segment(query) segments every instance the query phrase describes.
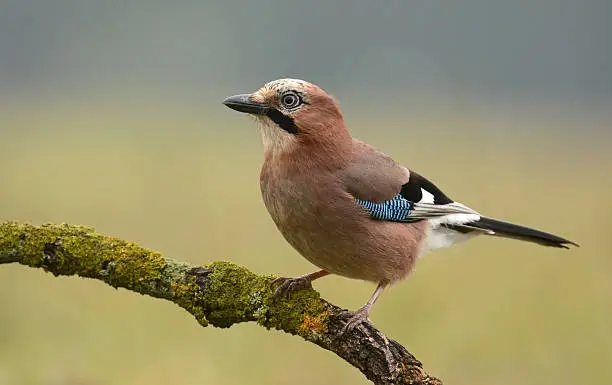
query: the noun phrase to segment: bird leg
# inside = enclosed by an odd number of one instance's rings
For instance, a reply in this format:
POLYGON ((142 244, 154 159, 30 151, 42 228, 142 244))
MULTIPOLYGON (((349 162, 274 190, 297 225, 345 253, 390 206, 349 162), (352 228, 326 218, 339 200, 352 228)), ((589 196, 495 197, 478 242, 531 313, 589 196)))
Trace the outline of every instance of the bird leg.
POLYGON ((340 336, 350 331, 363 323, 371 323, 369 318, 369 314, 374 304, 384 289, 388 286, 388 282, 384 281, 381 281, 368 301, 365 305, 356 311, 345 311, 343 315, 350 316, 342 330, 340 336))
POLYGON ((311 282, 316 279, 323 277, 329 274, 326 270, 321 270, 316 272, 300 276, 301 277, 291 278, 279 277, 272 282, 272 285, 279 285, 276 290, 273 297, 276 298, 289 296, 293 291, 307 289, 312 288, 311 282))

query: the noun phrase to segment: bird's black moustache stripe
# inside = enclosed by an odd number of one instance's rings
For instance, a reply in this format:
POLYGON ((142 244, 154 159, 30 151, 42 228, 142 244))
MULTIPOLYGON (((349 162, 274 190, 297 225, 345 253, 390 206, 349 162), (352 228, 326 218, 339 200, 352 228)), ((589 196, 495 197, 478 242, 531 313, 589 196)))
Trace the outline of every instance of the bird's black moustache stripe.
POLYGON ((272 120, 275 123, 282 129, 291 134, 298 134, 299 131, 293 119, 289 116, 285 115, 276 109, 271 108, 266 112, 266 116, 272 120))

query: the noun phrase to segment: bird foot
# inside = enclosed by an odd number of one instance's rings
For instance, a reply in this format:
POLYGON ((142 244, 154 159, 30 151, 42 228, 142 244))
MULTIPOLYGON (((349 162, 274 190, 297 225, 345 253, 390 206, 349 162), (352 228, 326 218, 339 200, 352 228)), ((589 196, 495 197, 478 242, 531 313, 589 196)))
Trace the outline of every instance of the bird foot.
POLYGON ((341 336, 353 330, 354 328, 359 327, 364 323, 371 324, 369 317, 369 313, 370 309, 364 306, 356 311, 352 311, 346 310, 340 313, 340 317, 348 319, 346 323, 340 332, 341 336))
POLYGON ((271 283, 272 286, 279 285, 276 290, 273 296, 274 299, 285 297, 289 297, 293 291, 308 289, 312 289, 312 285, 311 280, 307 277, 287 278, 283 277, 279 277, 271 283))

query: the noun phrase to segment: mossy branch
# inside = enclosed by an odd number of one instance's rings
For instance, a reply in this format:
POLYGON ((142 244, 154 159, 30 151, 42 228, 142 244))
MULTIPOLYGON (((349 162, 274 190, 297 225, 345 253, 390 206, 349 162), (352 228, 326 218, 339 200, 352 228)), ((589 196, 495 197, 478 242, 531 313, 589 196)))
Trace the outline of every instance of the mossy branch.
POLYGON ((236 323, 253 321, 269 329, 274 328, 300 337, 334 353, 356 367, 374 384, 420 384, 425 385, 442 384, 439 380, 426 374, 420 362, 403 347, 369 324, 356 328, 342 336, 338 335, 344 324, 340 308, 325 301, 313 290, 305 290, 294 293, 290 299, 272 300, 271 282, 275 278, 270 275, 257 275, 244 268, 228 262, 214 262, 204 266, 196 266, 166 258, 160 253, 143 248, 134 243, 98 234, 91 228, 64 224, 36 226, 11 222, 0 223, 0 264, 17 263, 45 270, 55 275, 76 275, 100 280, 116 288, 120 287, 146 295, 171 301, 190 312, 202 326, 229 327, 236 323))

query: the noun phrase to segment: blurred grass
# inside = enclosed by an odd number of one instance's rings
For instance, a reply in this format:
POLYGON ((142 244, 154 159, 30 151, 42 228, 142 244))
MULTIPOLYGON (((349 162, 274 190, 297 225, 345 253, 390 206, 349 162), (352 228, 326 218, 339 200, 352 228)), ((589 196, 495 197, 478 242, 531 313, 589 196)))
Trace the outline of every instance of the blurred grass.
MULTIPOLYGON (((608 384, 612 382, 612 279, 612 248, 608 239, 612 212, 611 137, 607 130, 584 130, 585 125, 610 126, 610 122, 525 120, 495 117, 445 116, 410 120, 388 116, 383 123, 363 113, 346 114, 355 135, 370 142, 432 179, 454 198, 492 216, 548 230, 583 244, 579 250, 563 251, 498 239, 480 239, 421 259, 413 276, 386 293, 373 311, 373 321, 422 360, 427 370, 450 384, 608 384)), ((160 108, 68 107, 33 109, 27 106, 1 110, 0 175, 0 220, 68 223, 93 225, 99 232, 135 241, 172 257, 197 263, 226 258, 262 273, 297 275, 313 269, 280 238, 259 197, 258 175, 262 157, 258 136, 251 122, 231 113, 160 108)), ((308 384, 367 383, 359 372, 327 352, 296 338, 248 324, 227 330, 203 329, 185 312, 171 304, 82 279, 59 278, 19 266, 1 266, 0 271, 0 384, 183 384, 308 384)), ((361 305, 368 297, 374 285, 331 276, 315 284, 325 298, 350 309, 361 305)))

